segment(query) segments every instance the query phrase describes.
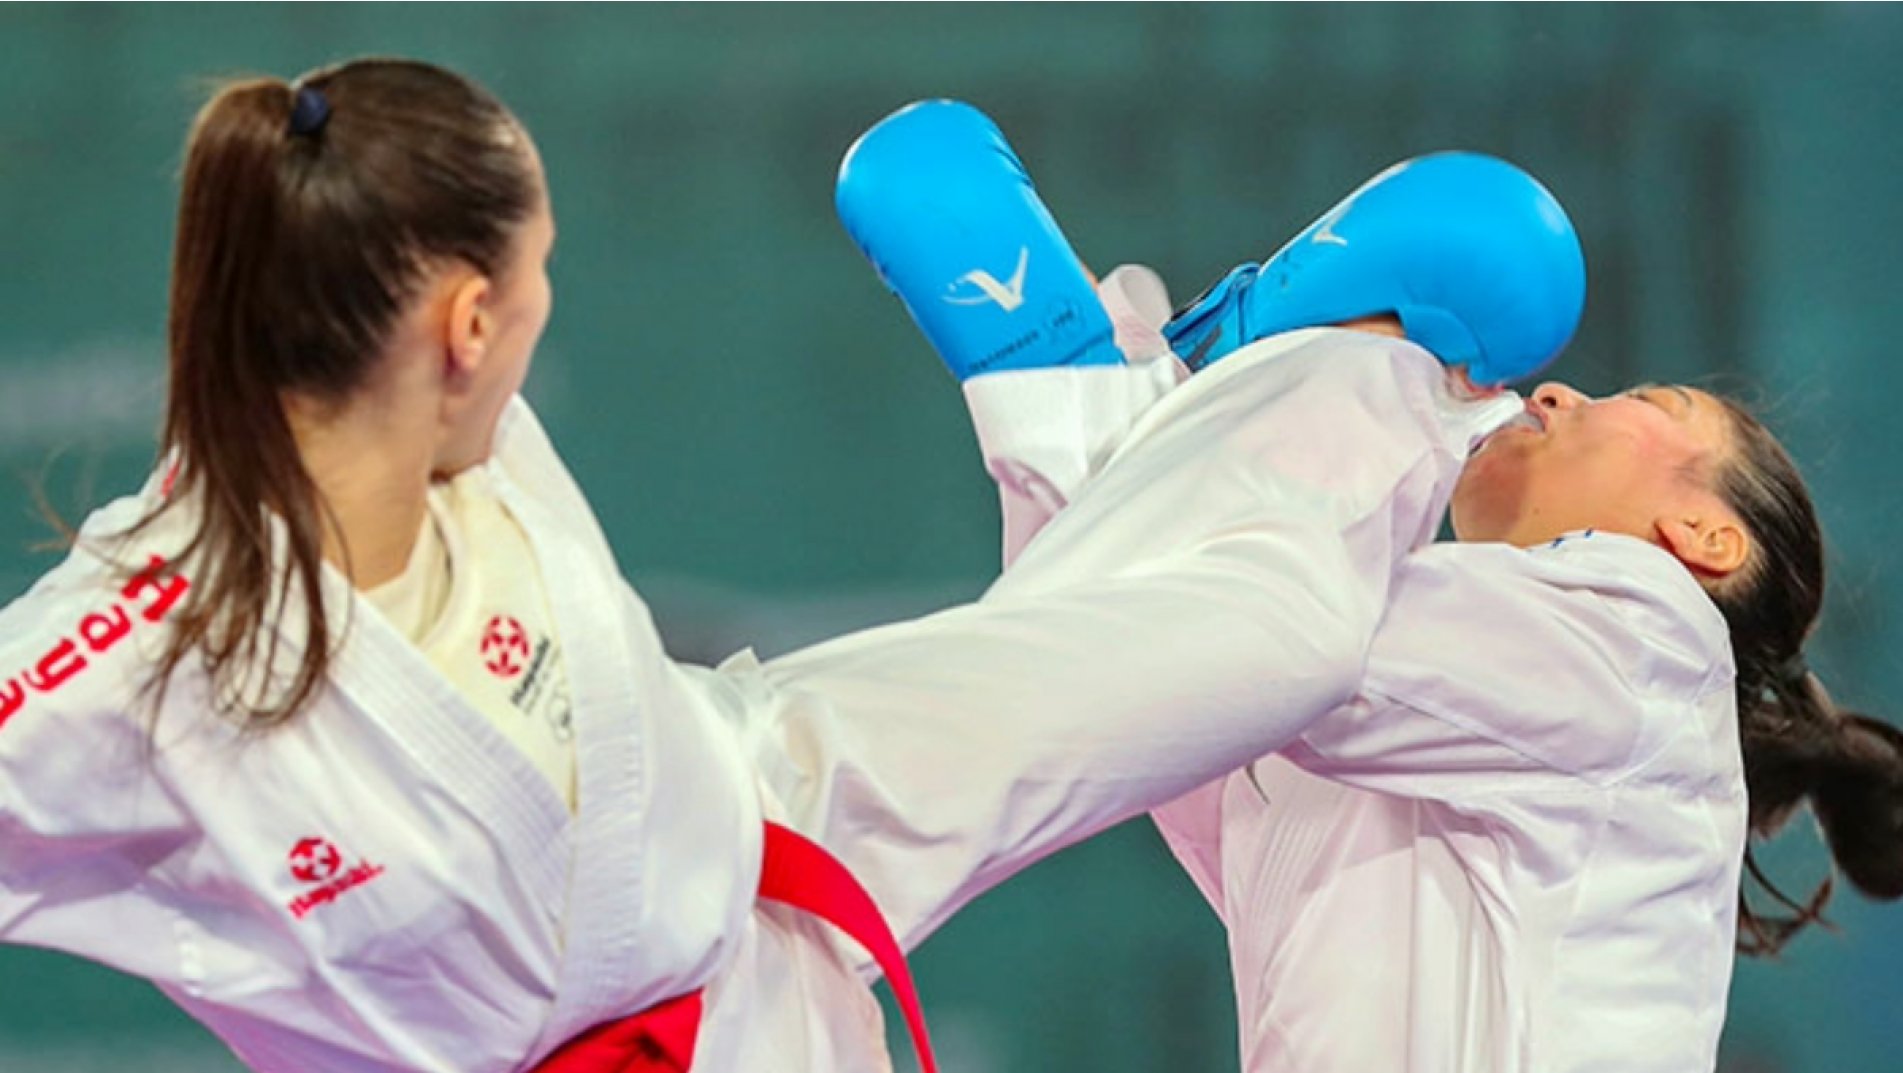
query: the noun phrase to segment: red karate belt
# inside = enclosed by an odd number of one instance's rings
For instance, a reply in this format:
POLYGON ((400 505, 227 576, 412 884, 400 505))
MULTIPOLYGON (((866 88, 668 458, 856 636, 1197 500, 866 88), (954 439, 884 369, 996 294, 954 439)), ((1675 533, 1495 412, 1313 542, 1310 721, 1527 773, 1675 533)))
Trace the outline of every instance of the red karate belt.
MULTIPOLYGON (((840 929, 871 953, 893 989, 917 1051, 923 1073, 938 1072, 910 971, 891 929, 866 890, 838 860, 821 847, 789 829, 769 822, 765 826, 764 855, 759 897, 810 913, 840 929)), ((570 1041, 534 1069, 533 1073, 689 1073, 702 1013, 702 992, 696 990, 624 1019, 603 1023, 570 1041)))

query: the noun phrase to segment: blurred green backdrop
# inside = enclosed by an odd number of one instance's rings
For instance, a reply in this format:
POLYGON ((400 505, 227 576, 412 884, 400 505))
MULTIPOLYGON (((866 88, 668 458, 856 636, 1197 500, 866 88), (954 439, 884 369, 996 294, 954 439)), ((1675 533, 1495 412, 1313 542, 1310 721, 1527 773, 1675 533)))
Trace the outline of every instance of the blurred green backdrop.
MULTIPOLYGON (((1903 212, 1894 190, 1903 166, 1903 11, 1895 6, 1039 6, 28 6, 0 5, 0 435, 0 597, 12 598, 46 567, 31 487, 69 517, 136 482, 148 464, 162 368, 167 262, 179 145, 208 75, 295 72, 365 52, 417 55, 472 73, 517 109, 541 144, 560 218, 556 315, 529 389, 679 656, 713 660, 746 643, 772 652, 858 624, 910 615, 977 592, 996 567, 996 511, 952 383, 842 234, 829 202, 836 162, 858 132, 898 105, 926 95, 967 98, 1001 122, 1086 260, 1154 263, 1186 298, 1234 261, 1263 254, 1379 167, 1421 151, 1458 146, 1505 154, 1543 177, 1569 207, 1586 242, 1592 289, 1584 331, 1553 373, 1592 391, 1644 379, 1710 382, 1757 398, 1807 469, 1833 542, 1834 590, 1814 658, 1842 702, 1892 716, 1903 687, 1903 572, 1890 540, 1903 514, 1903 393, 1891 348, 1903 329, 1903 212)), ((1145 826, 1133 825, 1057 858, 980 902, 924 947, 916 964, 949 1070, 959 1072, 1234 1070, 1233 1015, 1220 930, 1145 826)), ((1838 934, 1807 937, 1781 964, 1740 966, 1724 1060, 1727 1071, 1898 1069, 1903 912, 1841 897, 1838 934)), ((215 1042, 143 986, 53 955, 0 949, 0 1071, 234 1070, 215 1042)), ((1805 830, 1774 854, 1778 871, 1803 882, 1823 866, 1805 830)))

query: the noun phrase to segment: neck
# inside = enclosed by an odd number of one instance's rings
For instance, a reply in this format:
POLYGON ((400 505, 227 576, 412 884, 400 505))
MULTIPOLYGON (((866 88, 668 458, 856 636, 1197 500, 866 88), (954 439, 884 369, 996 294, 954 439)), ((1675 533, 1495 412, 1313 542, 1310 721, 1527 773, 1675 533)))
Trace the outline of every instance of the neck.
POLYGON ((287 402, 287 411, 304 465, 331 514, 323 539, 325 559, 348 576, 355 589, 368 590, 400 576, 406 568, 426 514, 432 448, 428 436, 432 422, 405 419, 395 408, 361 404, 321 413, 295 402, 287 402))

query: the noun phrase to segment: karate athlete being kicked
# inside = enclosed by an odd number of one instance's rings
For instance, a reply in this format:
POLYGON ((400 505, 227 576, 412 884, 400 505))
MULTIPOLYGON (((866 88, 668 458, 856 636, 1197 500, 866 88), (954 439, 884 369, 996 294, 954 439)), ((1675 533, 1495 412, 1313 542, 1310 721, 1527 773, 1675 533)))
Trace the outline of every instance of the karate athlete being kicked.
MULTIPOLYGON (((284 1073, 886 1071, 890 1061, 858 947, 795 906, 816 840, 857 873, 908 946, 970 898, 1053 849, 1176 798, 1280 746, 1353 695, 1386 597, 1364 569, 1365 534, 1431 529, 1430 488, 1451 462, 1440 414, 1498 405, 1451 399, 1403 358, 1341 367, 1411 415, 1362 486, 1325 495, 1278 468, 1285 442, 1250 418, 1284 383, 1273 363, 1237 365, 1224 390, 1188 394, 1048 525, 1038 544, 1099 553, 1029 554, 979 603, 823 645, 759 667, 743 658, 716 672, 672 662, 552 444, 517 393, 550 311, 551 196, 533 140, 498 100, 450 71, 405 60, 369 60, 222 88, 198 115, 186 148, 171 288, 168 389, 160 462, 146 488, 91 515, 68 558, 0 614, 0 940, 69 951, 150 980, 256 1069, 284 1073), (1195 643, 1158 646, 1157 630, 1195 643)), ((1047 315, 1053 332, 1101 319, 1046 286, 1041 259, 1019 278, 1007 263, 950 296, 991 293, 1047 315)), ((981 322, 996 303, 955 306, 981 322)))
MULTIPOLYGON (((1737 928, 1747 828, 1767 835, 1806 797, 1823 822, 1837 861, 1863 890, 1888 898, 1903 893, 1896 730, 1833 707, 1800 658, 1822 594, 1820 540, 1801 481, 1775 440, 1743 412, 1705 393, 1652 387, 1601 401, 1549 384, 1497 431, 1436 400, 1452 462, 1465 457, 1474 432, 1490 432, 1458 480, 1422 487, 1436 514, 1451 491, 1458 543, 1424 547, 1434 529, 1349 531, 1388 606, 1358 696, 1284 748, 1156 812, 1171 847, 1228 927, 1245 1067, 1249 1072, 1707 1070, 1714 1065, 1737 928), (1412 550, 1386 579, 1383 554, 1412 550)), ((1443 383, 1435 354, 1492 380, 1531 370, 1509 358, 1528 334, 1564 342, 1572 327, 1528 283, 1565 260, 1558 207, 1535 183, 1498 162, 1454 153, 1410 162, 1375 178, 1262 265, 1243 265, 1173 321, 1153 277, 1120 270, 1103 287, 1120 343, 1149 364, 1000 371, 982 365, 985 350, 918 317, 964 386, 1005 509, 1007 561, 1077 554, 1078 530, 1038 531, 1079 489, 1117 481, 1125 459, 1176 407, 1229 391, 1241 367, 1277 366, 1300 387, 1257 401, 1260 425, 1284 431, 1280 472, 1307 471, 1315 496, 1353 488, 1389 467, 1393 433, 1423 416, 1398 409, 1375 421, 1381 399, 1339 367, 1372 364, 1443 383), (1171 393, 1179 353, 1196 355, 1205 371, 1171 393), (1344 449, 1329 431, 1344 422, 1369 435, 1344 449)), ((994 260, 1015 247, 1069 253, 1024 181, 1021 206, 957 221, 964 230, 994 234, 994 260)), ((926 106, 973 128, 941 151, 978 160, 1011 156, 990 125, 945 104, 926 106)), ((1814 903, 1785 920, 1744 911, 1746 949, 1774 949, 1817 910, 1814 903)), ((879 262, 916 313, 932 296, 906 289, 908 263, 879 262)), ((1070 293, 1083 306, 1089 283, 1077 272, 1070 293)), ((913 204, 927 218, 966 210, 913 204)))

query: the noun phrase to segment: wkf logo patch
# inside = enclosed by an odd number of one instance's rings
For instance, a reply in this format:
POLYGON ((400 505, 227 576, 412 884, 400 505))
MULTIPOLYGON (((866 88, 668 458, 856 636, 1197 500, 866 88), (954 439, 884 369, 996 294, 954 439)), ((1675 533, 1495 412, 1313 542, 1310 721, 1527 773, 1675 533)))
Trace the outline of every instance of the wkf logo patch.
POLYGON ((330 903, 381 876, 385 868, 362 859, 346 869, 344 853, 332 842, 321 837, 305 837, 295 843, 287 855, 288 869, 293 879, 305 888, 286 907, 295 919, 302 920, 317 908, 330 903))
POLYGON ((519 621, 510 616, 498 615, 492 618, 483 631, 480 644, 481 654, 485 668, 499 678, 511 679, 520 675, 527 666, 531 651, 529 637, 519 621))

